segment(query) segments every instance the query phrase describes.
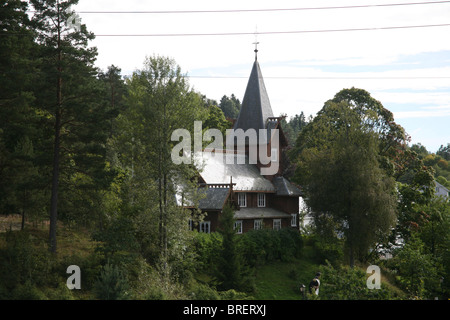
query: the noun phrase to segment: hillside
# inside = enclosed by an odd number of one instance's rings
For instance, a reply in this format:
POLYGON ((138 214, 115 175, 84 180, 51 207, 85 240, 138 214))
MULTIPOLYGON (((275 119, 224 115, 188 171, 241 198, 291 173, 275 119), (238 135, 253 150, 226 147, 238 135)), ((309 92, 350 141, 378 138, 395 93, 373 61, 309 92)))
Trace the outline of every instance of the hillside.
MULTIPOLYGON (((58 253, 57 258, 48 253, 48 231, 45 225, 36 227, 26 226, 25 230, 5 231, 5 222, 3 221, 0 237, 0 266, 3 271, 0 276, 0 299, 41 299, 59 300, 98 299, 94 288, 105 261, 96 249, 98 243, 94 242, 86 231, 67 228, 61 225, 58 234, 58 253), (82 290, 69 290, 65 284, 69 275, 66 271, 68 266, 73 264, 79 265, 82 271, 82 290)), ((174 284, 170 294, 156 287, 163 284, 136 284, 131 273, 127 275, 131 291, 137 291, 125 297, 129 299, 203 299, 236 299, 247 298, 261 300, 300 300, 304 298, 300 291, 300 284, 307 286, 318 270, 324 274, 319 298, 333 297, 332 293, 335 279, 326 273, 329 267, 318 263, 314 250, 311 246, 305 246, 300 257, 294 258, 287 261, 271 261, 255 269, 255 292, 243 295, 232 291, 224 293, 216 292, 192 280, 182 288, 174 284)), ((382 280, 382 287, 387 289, 389 299, 398 299, 407 297, 404 293, 391 283, 391 279, 383 275, 382 280)), ((127 264, 131 256, 124 252, 120 254, 122 260, 121 264, 127 264)), ((150 273, 146 275, 147 281, 155 282, 150 273)), ((136 272, 137 265, 127 268, 132 272, 136 272)), ((18 223, 11 218, 7 221, 11 225, 18 223)), ((207 284, 210 279, 206 277, 202 282, 207 284)), ((358 273, 362 275, 364 271, 360 267, 358 273)), ((345 293, 343 287, 336 291, 345 293)), ((361 299, 371 298, 361 294, 361 299)))

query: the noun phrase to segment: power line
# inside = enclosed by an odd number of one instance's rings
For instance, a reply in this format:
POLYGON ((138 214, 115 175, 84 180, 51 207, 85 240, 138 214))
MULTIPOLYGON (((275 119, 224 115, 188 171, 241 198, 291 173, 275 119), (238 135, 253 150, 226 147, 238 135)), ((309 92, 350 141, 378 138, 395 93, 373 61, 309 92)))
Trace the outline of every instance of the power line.
POLYGON ((284 31, 250 32, 234 32, 212 33, 173 33, 151 34, 96 34, 95 37, 173 37, 196 36, 229 36, 252 35, 258 34, 258 35, 289 34, 312 33, 344 32, 367 31, 387 30, 404 29, 418 28, 441 27, 446 27, 450 26, 450 24, 436 24, 432 25, 424 25, 402 26, 377 27, 359 28, 333 29, 309 30, 284 31))
MULTIPOLYGON (((416 80, 439 79, 450 79, 450 76, 418 76, 414 77, 400 76, 373 77, 355 76, 342 77, 324 76, 304 76, 300 77, 292 76, 265 76, 264 79, 287 80, 354 80, 352 79, 361 80, 416 80)), ((248 79, 248 77, 242 76, 219 76, 197 75, 187 75, 186 78, 224 79, 248 79)))
MULTIPOLYGON (((253 35, 265 35, 288 34, 315 33, 344 32, 367 31, 406 29, 419 28, 442 27, 446 27, 450 26, 450 24, 435 24, 431 25, 423 25, 401 26, 376 27, 358 28, 334 29, 308 30, 281 31, 251 32, 234 32, 212 33, 172 33, 150 34, 95 34, 96 37, 170 37, 205 36, 230 36, 253 35)), ((17 35, 29 35, 24 33, 8 32, 4 33, 0 33, 0 36, 17 35)))
MULTIPOLYGON (((427 2, 415 2, 401 3, 383 4, 342 6, 313 7, 291 8, 278 8, 256 9, 235 9, 213 10, 171 10, 149 11, 77 11, 77 13, 82 14, 175 14, 220 13, 234 13, 257 12, 289 11, 323 10, 346 9, 369 8, 383 7, 402 6, 420 5, 439 4, 449 3, 450 1, 431 1, 427 2)), ((27 11, 34 13, 37 11, 27 11)))

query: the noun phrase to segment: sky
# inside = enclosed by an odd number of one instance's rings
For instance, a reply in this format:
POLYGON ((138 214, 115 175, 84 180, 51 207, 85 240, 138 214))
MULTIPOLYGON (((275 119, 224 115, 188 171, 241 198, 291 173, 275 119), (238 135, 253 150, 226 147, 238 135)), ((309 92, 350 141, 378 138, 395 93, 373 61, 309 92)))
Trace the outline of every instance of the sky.
POLYGON ((120 67, 124 76, 142 68, 145 58, 153 55, 173 58, 187 76, 192 87, 210 99, 220 101, 222 96, 233 94, 242 101, 254 59, 254 41, 258 42, 258 59, 274 115, 287 114, 289 118, 301 112, 313 116, 341 89, 354 87, 364 89, 394 114, 395 121, 402 126, 411 137, 411 143, 420 143, 433 153, 441 146, 450 143, 450 1, 412 0, 378 0, 254 1, 144 0, 81 0, 73 8, 87 27, 97 37, 89 44, 98 48, 97 66, 105 71, 110 64, 120 67))

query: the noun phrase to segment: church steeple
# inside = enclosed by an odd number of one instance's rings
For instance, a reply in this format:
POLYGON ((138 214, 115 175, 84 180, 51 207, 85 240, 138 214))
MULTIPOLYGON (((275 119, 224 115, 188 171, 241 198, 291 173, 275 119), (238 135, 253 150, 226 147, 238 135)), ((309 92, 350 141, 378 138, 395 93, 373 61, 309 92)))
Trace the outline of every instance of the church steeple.
POLYGON ((255 59, 244 96, 240 112, 233 129, 242 129, 245 131, 252 128, 258 131, 260 129, 266 129, 268 118, 273 117, 273 114, 270 102, 266 89, 260 67, 257 58, 257 47, 255 47, 255 59))

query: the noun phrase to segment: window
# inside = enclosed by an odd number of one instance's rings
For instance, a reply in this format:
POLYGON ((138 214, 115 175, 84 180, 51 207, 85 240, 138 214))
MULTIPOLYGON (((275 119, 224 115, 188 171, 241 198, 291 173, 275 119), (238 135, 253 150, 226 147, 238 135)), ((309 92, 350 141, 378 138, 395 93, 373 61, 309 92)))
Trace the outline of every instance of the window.
POLYGON ((241 207, 245 207, 247 206, 246 199, 247 201, 246 193, 238 193, 238 205, 241 207))
POLYGON ((210 233, 210 223, 212 222, 208 221, 202 221, 200 224, 200 232, 206 233, 210 233))
POLYGON ((235 221, 234 227, 236 232, 236 233, 241 234, 243 230, 242 231, 243 223, 242 225, 242 220, 239 220, 235 221))
POLYGON ((291 214, 291 227, 296 227, 297 225, 297 214, 291 214))
POLYGON ((192 231, 193 229, 193 220, 191 219, 189 219, 189 230, 192 231))
POLYGON ((258 207, 265 207, 266 205, 266 194, 264 193, 258 193, 258 207))
POLYGON ((276 230, 280 230, 281 228, 281 219, 274 219, 273 222, 273 229, 276 230))
POLYGON ((254 228, 255 230, 259 230, 262 229, 263 224, 263 220, 261 219, 257 219, 259 220, 254 220, 254 228))

